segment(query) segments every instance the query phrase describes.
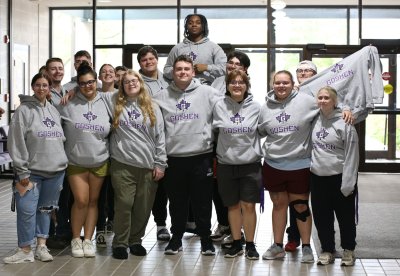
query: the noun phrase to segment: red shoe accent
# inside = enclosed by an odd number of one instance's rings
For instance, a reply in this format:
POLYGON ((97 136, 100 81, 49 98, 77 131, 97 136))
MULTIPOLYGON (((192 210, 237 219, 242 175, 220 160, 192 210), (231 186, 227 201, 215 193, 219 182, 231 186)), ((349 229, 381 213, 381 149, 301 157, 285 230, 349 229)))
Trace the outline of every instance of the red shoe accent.
POLYGON ((289 252, 293 252, 297 250, 297 248, 300 244, 299 242, 293 241, 288 241, 287 244, 286 243, 284 250, 285 248, 285 251, 289 252))

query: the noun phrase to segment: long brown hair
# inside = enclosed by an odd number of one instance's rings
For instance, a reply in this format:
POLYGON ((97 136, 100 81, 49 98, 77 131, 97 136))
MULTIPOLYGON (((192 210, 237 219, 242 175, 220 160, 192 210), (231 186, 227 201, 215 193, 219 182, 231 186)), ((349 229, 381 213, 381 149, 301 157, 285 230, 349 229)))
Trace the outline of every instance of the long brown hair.
POLYGON ((119 88, 117 102, 116 100, 115 109, 113 123, 113 128, 118 128, 119 124, 119 117, 123 110, 124 106, 126 106, 128 96, 126 95, 123 83, 127 75, 132 75, 138 78, 140 85, 140 89, 139 93, 137 97, 137 102, 143 114, 143 121, 144 123, 148 117, 150 120, 150 126, 153 128, 156 122, 156 118, 151 97, 150 97, 144 82, 140 74, 130 68, 123 76, 121 80, 121 84, 119 88))

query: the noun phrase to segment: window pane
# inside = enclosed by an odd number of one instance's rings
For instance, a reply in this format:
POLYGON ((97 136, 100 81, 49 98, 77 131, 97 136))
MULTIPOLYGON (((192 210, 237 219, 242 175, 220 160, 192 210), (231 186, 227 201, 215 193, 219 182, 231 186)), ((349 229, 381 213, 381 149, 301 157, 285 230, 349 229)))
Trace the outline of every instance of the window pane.
POLYGON ((219 8, 197 9, 197 13, 203 14, 207 19, 209 27, 209 38, 214 42, 219 43, 242 44, 267 44, 267 9, 265 8, 219 8))
POLYGON ((307 9, 301 8, 286 8, 282 10, 286 15, 280 14, 273 19, 276 41, 277 44, 299 44, 320 43, 338 45, 343 44, 347 44, 347 14, 346 9, 314 8, 307 9))
POLYGON ((177 40, 177 14, 176 9, 129 9, 125 11, 125 44, 144 44, 153 45, 172 44, 176 44, 177 40))
POLYGON ((400 26, 400 9, 396 9, 392 8, 388 9, 372 9, 364 8, 362 16, 362 37, 365 39, 369 38, 378 39, 398 39, 400 36, 400 28, 397 27, 400 26))
POLYGON ((74 64, 73 56, 77 51, 82 50, 92 51, 92 14, 91 10, 54 10, 53 13, 52 31, 53 29, 52 38, 52 53, 53 57, 58 57, 62 59, 64 63, 65 72, 63 82, 64 83, 68 82, 72 76, 76 75, 74 64))
POLYGON ((114 68, 118 66, 122 65, 122 49, 96 49, 96 67, 95 69, 97 73, 103 64, 111 64, 114 68))
POLYGON ((387 132, 387 115, 371 114, 367 116, 366 123, 365 147, 365 151, 387 151, 387 141, 388 137, 387 132))
POLYGON ((96 12, 96 45, 118 45, 122 44, 122 10, 118 9, 108 10, 98 9, 96 12))

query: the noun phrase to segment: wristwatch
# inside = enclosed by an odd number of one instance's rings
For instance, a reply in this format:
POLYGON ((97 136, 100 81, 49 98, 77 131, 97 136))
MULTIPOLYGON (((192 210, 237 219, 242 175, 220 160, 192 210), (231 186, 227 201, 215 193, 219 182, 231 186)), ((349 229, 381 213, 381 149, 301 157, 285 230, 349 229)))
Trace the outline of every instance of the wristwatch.
POLYGON ((30 180, 28 179, 30 178, 27 178, 20 180, 20 184, 23 186, 26 186, 24 187, 28 186, 30 180))

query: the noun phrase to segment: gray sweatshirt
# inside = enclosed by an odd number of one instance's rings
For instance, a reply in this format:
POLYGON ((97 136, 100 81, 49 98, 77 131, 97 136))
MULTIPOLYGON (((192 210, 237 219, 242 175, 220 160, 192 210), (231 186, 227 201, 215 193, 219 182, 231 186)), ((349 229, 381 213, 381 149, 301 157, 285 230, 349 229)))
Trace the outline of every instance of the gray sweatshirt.
MULTIPOLYGON (((164 121, 159 107, 153 103, 153 107, 156 118, 156 124, 151 128, 149 117, 143 122, 143 112, 135 101, 128 100, 119 118, 119 127, 113 130, 110 139, 110 149, 112 158, 122 163, 140 168, 145 168, 153 170, 156 167, 164 171, 167 166, 167 159, 165 149, 164 121)), ((114 116, 115 108, 115 104, 119 93, 103 93, 100 95, 105 99, 111 116, 114 116)))
POLYGON ((65 138, 59 113, 53 105, 46 101, 44 106, 33 96, 19 95, 22 104, 17 108, 12 118, 9 130, 8 143, 9 152, 12 159, 14 168, 18 176, 19 180, 27 178, 32 174, 39 175, 45 177, 50 177, 63 170, 67 167, 68 160, 64 150, 64 144, 65 138))
POLYGON ((249 94, 240 104, 233 100, 230 96, 226 96, 218 101, 215 106, 213 112, 213 128, 218 130, 217 153, 218 162, 222 164, 237 165, 248 164, 261 161, 262 154, 259 135, 257 129, 258 119, 260 112, 260 104, 253 100, 253 95, 249 94))
POLYGON ((357 181, 359 159, 358 136, 354 126, 345 123, 342 117, 340 110, 335 110, 329 117, 325 117, 321 112, 313 127, 312 134, 312 142, 313 146, 312 153, 311 172, 320 176, 326 176, 342 174, 342 181, 341 190, 344 196, 347 196, 351 194, 357 181))
POLYGON ((167 78, 165 78, 161 71, 158 71, 158 75, 157 79, 154 79, 146 76, 142 74, 141 70, 139 70, 139 72, 141 75, 146 85, 148 91, 151 97, 154 97, 154 95, 158 94, 158 93, 166 90, 169 84, 169 82, 167 78))
POLYGON ((159 93, 154 98, 159 105, 163 115, 165 125, 166 145, 167 155, 178 157, 185 157, 198 155, 211 152, 213 147, 212 120, 212 113, 213 107, 218 97, 218 92, 213 88, 206 85, 201 85, 198 79, 193 79, 185 91, 181 90, 172 82, 165 93, 159 93))
POLYGON ((363 121, 374 108, 374 104, 380 104, 383 100, 383 87, 381 65, 378 52, 376 48, 372 46, 367 46, 335 64, 306 81, 299 87, 300 91, 315 96, 319 89, 325 86, 330 86, 336 89, 338 93, 338 97, 339 107, 344 109, 348 106, 356 118, 356 123, 363 121))
POLYGON ((51 98, 50 102, 55 106, 58 107, 63 96, 66 95, 67 91, 64 87, 61 87, 61 94, 53 88, 50 89, 51 94, 51 98))
POLYGON ((197 42, 193 42, 186 38, 180 43, 174 46, 171 50, 169 54, 163 71, 165 76, 170 80, 174 79, 172 75, 173 68, 173 64, 176 58, 181 55, 187 55, 191 57, 194 64, 208 64, 208 70, 200 74, 196 74, 196 78, 200 79, 202 83, 207 82, 205 83, 211 84, 215 78, 225 75, 225 68, 227 59, 225 54, 221 47, 208 39, 208 37, 206 37, 197 42))
POLYGON ((266 103, 261 108, 258 129, 262 137, 267 136, 263 146, 264 161, 269 165, 280 170, 296 170, 310 167, 311 157, 311 151, 310 138, 312 123, 318 114, 319 110, 316 104, 316 100, 312 97, 304 93, 300 93, 294 90, 283 102, 276 101, 274 91, 267 92, 266 103))
POLYGON ((221 76, 217 78, 216 78, 211 85, 211 86, 219 91, 221 95, 224 95, 226 92, 226 80, 225 82, 226 76, 221 76))
POLYGON ((67 105, 60 108, 64 131, 67 139, 65 143, 65 150, 71 165, 93 168, 101 166, 109 158, 108 137, 111 128, 110 119, 105 103, 98 93, 94 99, 89 102, 79 91, 74 98, 69 101, 67 105))

